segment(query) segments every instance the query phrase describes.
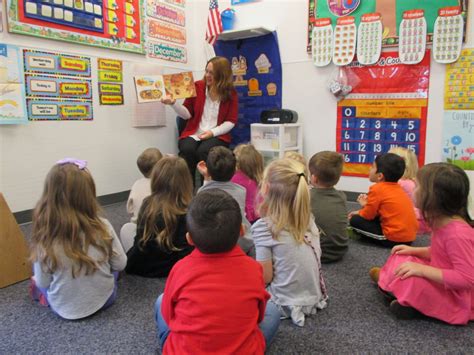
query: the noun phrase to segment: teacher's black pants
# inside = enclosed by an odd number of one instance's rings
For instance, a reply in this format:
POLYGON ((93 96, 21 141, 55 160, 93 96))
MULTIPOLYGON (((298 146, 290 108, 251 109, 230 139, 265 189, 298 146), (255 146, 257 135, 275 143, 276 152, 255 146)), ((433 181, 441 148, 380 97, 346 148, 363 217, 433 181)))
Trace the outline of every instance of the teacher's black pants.
POLYGON ((203 141, 197 141, 190 137, 185 137, 187 138, 180 139, 178 143, 179 152, 179 156, 183 158, 186 162, 188 166, 194 184, 195 178, 196 166, 198 162, 202 160, 205 161, 207 160, 207 156, 211 148, 217 146, 222 146, 229 147, 229 144, 215 137, 213 137, 203 141))

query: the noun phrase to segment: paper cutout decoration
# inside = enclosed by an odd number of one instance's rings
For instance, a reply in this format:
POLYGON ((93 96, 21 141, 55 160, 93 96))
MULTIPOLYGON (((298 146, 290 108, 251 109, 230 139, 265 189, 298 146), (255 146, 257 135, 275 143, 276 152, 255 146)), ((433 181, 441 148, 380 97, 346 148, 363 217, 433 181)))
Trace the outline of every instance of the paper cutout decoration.
POLYGON ((364 14, 361 19, 361 22, 358 29, 357 50, 357 58, 360 64, 368 65, 376 64, 380 57, 382 46, 382 33, 383 27, 380 13, 372 13, 370 14, 364 14))
POLYGON ((333 45, 333 31, 330 18, 324 18, 315 20, 313 29, 312 34, 312 54, 313 64, 318 67, 326 66, 330 63, 332 59, 333 45))
POLYGON ((403 12, 403 19, 401 22, 399 30, 399 55, 400 59, 403 64, 416 64, 421 62, 425 55, 426 46, 427 24, 425 19, 423 10, 411 10, 403 12))
POLYGON ((439 15, 435 22, 433 42, 433 57, 436 62, 445 64, 457 61, 460 55, 462 46, 464 23, 460 7, 446 7, 439 10, 439 15))
POLYGON ((351 63, 354 57, 356 50, 356 40, 357 32, 354 17, 350 16, 338 18, 334 32, 333 57, 333 63, 339 66, 347 65, 351 63))

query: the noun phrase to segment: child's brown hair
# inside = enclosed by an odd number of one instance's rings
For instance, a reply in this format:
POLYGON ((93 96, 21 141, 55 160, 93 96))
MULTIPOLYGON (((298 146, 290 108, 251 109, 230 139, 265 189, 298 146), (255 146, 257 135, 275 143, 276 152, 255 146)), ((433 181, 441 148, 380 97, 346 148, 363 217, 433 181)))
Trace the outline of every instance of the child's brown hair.
POLYGON ((469 179, 465 172, 460 168, 454 165, 446 163, 433 163, 423 166, 418 172, 417 177, 418 187, 415 191, 415 198, 417 207, 421 210, 424 218, 432 227, 440 217, 445 217, 458 216, 474 227, 473 221, 470 217, 468 211, 468 202, 470 187, 469 179))
POLYGON ((263 176, 264 164, 263 158, 260 152, 251 144, 240 144, 233 150, 237 160, 237 164, 236 168, 244 173, 245 175, 259 184, 263 176))
POLYGON ((336 152, 332 151, 322 151, 313 155, 309 162, 309 169, 311 174, 318 178, 320 184, 329 187, 336 185, 340 178, 342 171, 344 161, 342 155, 336 152))
POLYGON ((72 277, 76 277, 82 270, 86 275, 93 274, 97 269, 99 264, 107 261, 112 255, 112 238, 106 226, 99 216, 101 210, 96 197, 96 190, 92 176, 84 166, 80 166, 73 162, 55 164, 49 172, 46 178, 42 195, 33 212, 33 222, 31 256, 32 262, 39 262, 43 268, 49 272, 54 272, 62 267, 59 255, 63 253, 73 262, 72 277), (101 259, 95 260, 87 254, 89 247, 95 247, 102 255, 101 259))
POLYGON ((137 165, 140 171, 147 179, 150 175, 156 163, 161 160, 163 156, 160 150, 156 148, 148 148, 142 152, 137 159, 137 165))

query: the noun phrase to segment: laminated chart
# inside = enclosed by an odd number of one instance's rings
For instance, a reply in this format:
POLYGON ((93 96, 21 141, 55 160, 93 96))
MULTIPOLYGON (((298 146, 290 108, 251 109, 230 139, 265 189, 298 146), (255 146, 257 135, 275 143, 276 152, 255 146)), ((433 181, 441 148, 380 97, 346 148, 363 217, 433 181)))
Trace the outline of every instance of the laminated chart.
POLYGON ((382 46, 382 32, 383 26, 381 21, 381 17, 379 13, 363 14, 358 30, 357 49, 357 57, 360 64, 367 65, 371 65, 376 63, 380 57, 382 46))
POLYGON ((417 64, 424 58, 425 54, 426 44, 427 24, 425 19, 423 10, 411 10, 403 12, 403 19, 400 25, 399 34, 399 56, 403 64, 417 64))
POLYGON ((444 99, 444 110, 474 110, 474 49, 463 49, 458 61, 446 66, 445 92, 444 99))
POLYGON ((356 62, 346 68, 361 81, 351 93, 338 103, 337 112, 337 123, 336 150, 343 154, 345 161, 343 174, 353 176, 367 176, 371 165, 377 155, 384 153, 397 145, 414 151, 418 158, 419 165, 423 165, 425 154, 425 144, 430 62, 428 55, 419 64, 408 66, 402 64, 396 52, 384 52, 376 65, 365 67, 356 62), (406 80, 407 77, 412 78, 418 78, 418 80, 406 80))
POLYGON ((122 61, 110 59, 98 58, 98 70, 99 68, 98 76, 99 100, 101 105, 124 105, 123 86, 122 84, 123 80, 123 74, 122 69, 123 65, 122 61))
POLYGON ((186 34, 186 21, 185 12, 183 8, 185 2, 171 0, 167 1, 159 0, 147 0, 146 13, 147 17, 146 22, 146 31, 147 35, 146 52, 148 57, 163 60, 175 62, 187 63, 186 34))
POLYGON ((8 12, 8 28, 10 32, 88 45, 139 53, 144 53, 143 34, 141 22, 142 6, 142 0, 7 0, 8 12))
POLYGON ((312 35, 312 56, 314 65, 318 67, 326 66, 330 63, 332 58, 333 44, 333 30, 331 24, 331 19, 327 18, 315 20, 312 35))
POLYGON ((459 57, 461 52, 463 37, 464 25, 464 21, 461 15, 461 7, 447 7, 439 10, 439 15, 435 22, 433 42, 433 58, 439 63, 447 64, 455 62, 459 57))
POLYGON ((25 90, 22 63, 21 50, 16 46, 0 43, 0 124, 18 124, 27 123, 27 113, 25 105, 25 90))
POLYGON ((28 116, 29 120, 92 120, 93 116, 91 72, 90 58, 86 57, 30 50, 24 49, 23 53, 28 116))
POLYGON ((354 17, 349 16, 345 17, 337 18, 336 26, 334 31, 333 58, 333 63, 339 66, 347 65, 352 62, 356 51, 356 43, 357 33, 354 17))

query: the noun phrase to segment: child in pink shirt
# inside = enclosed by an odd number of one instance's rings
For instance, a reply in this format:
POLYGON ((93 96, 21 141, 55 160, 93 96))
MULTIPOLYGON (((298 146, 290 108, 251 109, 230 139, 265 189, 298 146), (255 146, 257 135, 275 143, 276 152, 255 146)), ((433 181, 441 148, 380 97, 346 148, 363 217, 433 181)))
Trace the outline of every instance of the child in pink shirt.
POLYGON ((405 319, 414 317, 420 313, 441 320, 450 324, 466 324, 474 319, 474 223, 468 213, 469 180, 465 172, 457 166, 445 163, 432 163, 421 168, 417 176, 418 185, 415 191, 417 206, 433 231, 430 247, 412 247, 404 245, 397 245, 392 250, 392 254, 382 268, 371 268, 370 275, 387 297, 391 297, 390 310, 398 318, 405 319))
POLYGON ((258 191, 258 186, 263 174, 263 158, 260 152, 256 150, 254 146, 250 144, 240 144, 234 150, 237 161, 236 171, 231 181, 245 188, 246 190, 245 212, 248 221, 252 223, 259 219, 259 216, 256 210, 256 206, 258 191))

